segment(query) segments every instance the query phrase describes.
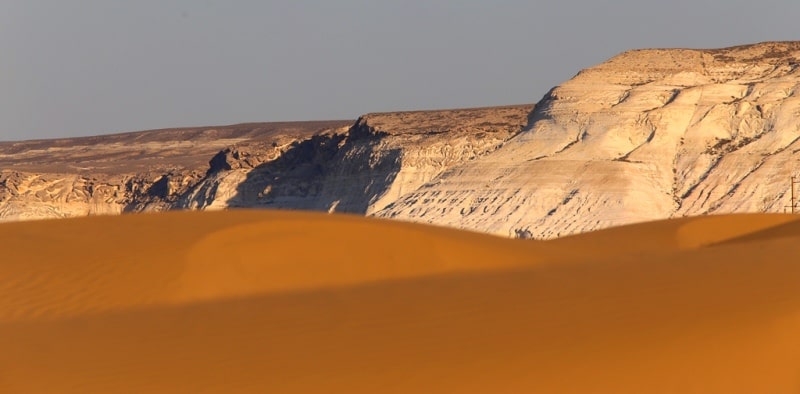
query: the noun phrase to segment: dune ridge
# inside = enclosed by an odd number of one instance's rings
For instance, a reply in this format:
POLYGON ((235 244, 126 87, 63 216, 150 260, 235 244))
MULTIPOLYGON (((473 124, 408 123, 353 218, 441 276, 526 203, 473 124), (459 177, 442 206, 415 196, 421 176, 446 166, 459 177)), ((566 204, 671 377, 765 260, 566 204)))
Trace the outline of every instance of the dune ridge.
POLYGON ((789 215, 740 215, 687 218, 622 227, 547 241, 522 241, 435 227, 342 215, 271 211, 231 211, 223 212, 149 214, 1 224, 0 237, 5 245, 0 273, 0 392, 615 392, 753 392, 792 393, 800 390, 800 266, 791 258, 800 252, 800 217, 789 215))

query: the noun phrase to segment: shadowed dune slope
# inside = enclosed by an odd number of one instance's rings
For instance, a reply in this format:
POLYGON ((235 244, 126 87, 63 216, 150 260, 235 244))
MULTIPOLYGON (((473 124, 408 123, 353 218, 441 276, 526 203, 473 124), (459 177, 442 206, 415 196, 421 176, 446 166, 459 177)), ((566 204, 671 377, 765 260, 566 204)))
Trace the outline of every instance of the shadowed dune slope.
POLYGON ((797 393, 800 386, 800 217, 785 215, 708 216, 628 226, 545 242, 511 240, 440 228, 338 215, 292 212, 232 211, 211 213, 171 213, 0 224, 3 251, 0 268, 0 392, 298 392, 479 392, 639 393, 644 392, 797 393))

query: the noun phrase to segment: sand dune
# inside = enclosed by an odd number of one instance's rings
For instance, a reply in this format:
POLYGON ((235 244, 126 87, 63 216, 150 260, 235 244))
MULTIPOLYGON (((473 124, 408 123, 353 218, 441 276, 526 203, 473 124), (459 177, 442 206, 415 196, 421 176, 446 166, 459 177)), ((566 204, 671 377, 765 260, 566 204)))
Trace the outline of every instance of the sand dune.
POLYGON ((340 215, 256 211, 233 211, 213 213, 177 213, 0 224, 3 251, 0 267, 0 392, 380 392, 739 393, 797 393, 800 383, 800 217, 787 215, 710 216, 628 226, 545 242, 511 240, 446 229, 340 215))

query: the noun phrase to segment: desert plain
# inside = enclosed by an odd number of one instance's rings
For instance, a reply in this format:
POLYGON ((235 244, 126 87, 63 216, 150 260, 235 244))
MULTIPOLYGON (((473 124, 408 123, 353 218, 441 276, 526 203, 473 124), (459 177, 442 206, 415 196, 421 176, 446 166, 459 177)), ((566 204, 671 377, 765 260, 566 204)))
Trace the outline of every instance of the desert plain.
POLYGON ((0 392, 119 393, 237 392, 418 393, 797 393, 800 389, 800 245, 800 216, 778 214, 701 216, 624 226, 546 241, 511 239, 440 227, 339 214, 273 211, 232 210, 221 212, 175 212, 6 223, 0 225, 0 392))

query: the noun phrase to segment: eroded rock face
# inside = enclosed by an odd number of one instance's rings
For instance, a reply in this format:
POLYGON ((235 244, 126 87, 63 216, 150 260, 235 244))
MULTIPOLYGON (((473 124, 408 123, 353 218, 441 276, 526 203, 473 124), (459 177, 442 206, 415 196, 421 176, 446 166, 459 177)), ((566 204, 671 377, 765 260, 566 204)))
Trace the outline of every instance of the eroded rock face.
POLYGON ((369 214, 380 210, 403 194, 414 190, 450 168, 470 161, 496 150, 507 140, 523 129, 533 105, 455 110, 370 114, 361 117, 346 132, 321 134, 283 146, 269 146, 253 144, 223 151, 213 161, 208 177, 191 190, 177 207, 193 209, 220 209, 232 207, 251 207, 285 209, 300 209, 369 214), (254 157, 260 157, 250 164, 241 165, 254 157), (275 155, 263 155, 273 148, 275 155))
MULTIPOLYGON (((129 212, 156 211, 174 209, 189 191, 206 179, 210 160, 218 152, 227 147, 259 141, 268 141, 272 144, 286 144, 331 130, 347 130, 349 121, 328 122, 261 123, 207 128, 170 129, 81 138, 0 143, 0 221, 44 219, 129 212)), ((240 167, 255 163, 248 157, 235 160, 235 165, 240 167)), ((258 154, 255 160, 264 160, 258 154)))
POLYGON ((79 139, 0 144, 0 220, 34 219, 177 209, 270 208, 315 210, 369 214, 383 208, 405 192, 412 191, 448 169, 492 152, 524 127, 533 105, 455 110, 370 114, 354 122, 313 122, 241 125, 219 128, 168 130, 79 139))
POLYGON ((733 212, 782 212, 789 203, 789 177, 797 171, 800 148, 800 43, 765 43, 717 50, 640 50, 623 53, 600 65, 583 71, 571 80, 550 91, 537 106, 528 128, 495 152, 449 170, 377 212, 376 216, 480 230, 507 236, 548 238, 635 222, 678 216, 733 212))

